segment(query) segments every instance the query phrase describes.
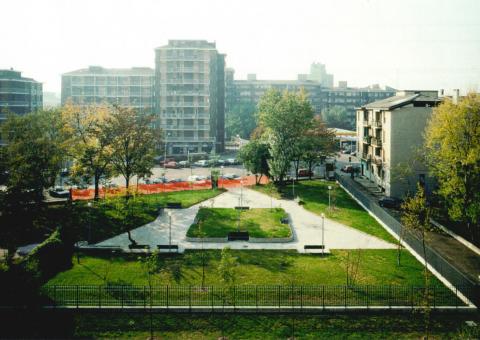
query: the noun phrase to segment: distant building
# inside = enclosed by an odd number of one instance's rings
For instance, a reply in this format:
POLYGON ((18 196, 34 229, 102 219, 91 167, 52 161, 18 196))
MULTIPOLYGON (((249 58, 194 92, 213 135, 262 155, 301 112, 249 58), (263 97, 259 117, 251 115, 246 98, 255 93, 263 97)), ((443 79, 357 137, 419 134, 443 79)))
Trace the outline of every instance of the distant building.
POLYGON ((415 157, 415 150, 423 144, 423 132, 435 106, 439 104, 441 100, 436 91, 398 91, 395 96, 368 104, 357 109, 357 133, 359 142, 358 155, 361 159, 361 174, 377 184, 386 196, 402 197, 409 192, 415 192, 417 183, 425 184, 427 192, 431 189, 432 181, 427 175, 427 170, 424 164, 419 163, 415 157), (410 171, 405 171, 408 164, 410 171))
POLYGON ((43 91, 43 108, 46 109, 58 107, 61 105, 61 96, 59 93, 53 92, 49 92, 45 91, 44 93, 43 91))
POLYGON ((26 78, 21 76, 21 72, 12 69, 8 70, 0 70, 0 121, 6 119, 6 113, 9 112, 22 115, 42 109, 43 96, 42 87, 42 83, 38 82, 31 78, 26 78))
POLYGON ((326 71, 326 67, 324 64, 318 63, 312 63, 310 69, 310 73, 308 76, 308 80, 311 80, 320 83, 321 86, 329 88, 333 87, 334 83, 334 77, 332 74, 328 74, 326 71))
POLYGON ((138 112, 153 113, 154 99, 154 69, 144 67, 122 68, 105 68, 98 66, 90 66, 88 68, 62 74, 62 81, 61 104, 63 105, 70 99, 74 105, 81 105, 116 104, 120 106, 132 108, 136 109, 138 112))
POLYGON ((387 98, 395 94, 395 90, 390 88, 382 89, 377 84, 370 87, 360 88, 352 88, 347 86, 347 82, 339 82, 343 87, 336 87, 328 88, 323 86, 319 82, 311 80, 305 80, 304 75, 299 75, 298 80, 258 80, 254 74, 248 75, 247 80, 234 80, 234 69, 229 69, 226 81, 226 99, 227 115, 235 105, 248 103, 256 105, 267 90, 273 88, 277 89, 281 91, 287 90, 296 92, 303 88, 306 91, 312 104, 315 113, 320 114, 333 107, 337 106, 345 108, 349 114, 349 121, 352 126, 355 126, 355 108, 381 99, 387 98))
MULTIPOLYGON (((168 155, 185 155, 189 153, 211 152, 212 148, 217 152, 222 152, 224 148, 225 90, 225 55, 218 52, 215 43, 202 40, 170 40, 167 45, 155 49, 155 109, 158 116, 160 125, 166 133, 167 151, 168 155)), ((234 77, 230 70, 228 76, 234 77)))

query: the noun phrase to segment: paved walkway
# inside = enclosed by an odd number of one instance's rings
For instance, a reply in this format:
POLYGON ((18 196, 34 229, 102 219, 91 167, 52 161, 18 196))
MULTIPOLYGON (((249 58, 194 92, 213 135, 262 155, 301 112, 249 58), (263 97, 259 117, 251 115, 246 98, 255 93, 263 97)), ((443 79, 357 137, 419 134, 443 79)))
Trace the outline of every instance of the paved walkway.
MULTIPOLYGON (((224 243, 217 243, 203 242, 204 249, 221 249, 227 245, 233 249, 294 249, 302 253, 304 244, 322 244, 321 217, 306 210, 293 201, 289 200, 277 200, 266 195, 250 189, 230 188, 227 192, 189 208, 180 210, 172 209, 165 209, 171 216, 171 234, 172 244, 178 244, 181 252, 185 249, 201 249, 202 243, 198 242, 190 242, 186 240, 186 233, 201 206, 212 207, 225 207, 232 208, 239 205, 248 206, 252 208, 259 208, 282 207, 290 216, 294 230, 295 238, 292 242, 284 243, 251 243, 244 241, 239 241, 224 243)), ((325 218, 324 235, 326 249, 393 249, 395 245, 339 223, 325 218)), ((153 250, 159 244, 169 244, 169 226, 167 214, 164 214, 154 221, 132 231, 132 237, 140 244, 149 244, 153 250)), ((126 249, 129 243, 126 232, 98 244, 102 246, 119 246, 126 249)))

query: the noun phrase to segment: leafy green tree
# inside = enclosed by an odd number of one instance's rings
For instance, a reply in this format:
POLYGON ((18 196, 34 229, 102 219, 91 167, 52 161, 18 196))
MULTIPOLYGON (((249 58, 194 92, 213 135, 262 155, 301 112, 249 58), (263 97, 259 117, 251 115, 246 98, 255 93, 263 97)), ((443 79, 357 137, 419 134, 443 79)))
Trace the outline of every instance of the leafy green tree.
POLYGON ((407 198, 405 202, 402 206, 403 210, 403 214, 401 220, 404 227, 418 237, 422 243, 422 247, 424 263, 424 280, 423 307, 422 312, 424 316, 425 331, 428 339, 430 320, 430 311, 431 299, 429 287, 430 279, 430 275, 428 271, 428 263, 426 249, 426 234, 430 227, 431 208, 427 204, 424 190, 422 186, 418 184, 415 196, 407 198))
POLYGON ((429 169, 438 181, 439 188, 438 193, 444 200, 451 219, 464 222, 469 230, 471 239, 475 242, 479 237, 480 215, 480 94, 470 93, 457 104, 447 100, 435 109, 427 126, 425 136, 425 154, 429 169))
POLYGON ((241 103, 233 106, 226 114, 225 130, 228 138, 238 135, 242 138, 247 139, 255 128, 257 124, 255 115, 256 107, 253 103, 241 103))
POLYGON ((2 246, 7 248, 8 252, 7 261, 11 262, 16 247, 25 234, 35 229, 34 218, 43 207, 44 190, 53 185, 64 161, 65 149, 64 137, 62 133, 60 115, 59 111, 53 110, 32 113, 22 116, 10 114, 2 127, 2 138, 8 143, 1 149, 1 165, 2 171, 9 171, 5 179, 6 190, 0 192, 0 237, 2 246))
POLYGON ((62 116, 64 123, 64 129, 69 141, 69 153, 72 157, 74 161, 73 171, 74 175, 90 178, 93 178, 95 191, 94 198, 97 201, 99 197, 99 183, 101 178, 111 171, 113 149, 111 144, 114 136, 108 134, 111 130, 107 129, 106 125, 111 116, 111 109, 105 106, 85 107, 79 107, 68 103, 62 110, 62 116))
POLYGON ((111 145, 112 151, 112 162, 114 171, 122 175, 125 179, 125 185, 128 193, 131 178, 136 175, 141 175, 147 173, 154 165, 154 157, 161 148, 162 133, 160 129, 153 124, 154 116, 146 114, 138 114, 134 109, 115 106, 113 112, 106 126, 106 134, 112 137, 111 145))
POLYGON ((351 116, 347 110, 347 109, 341 106, 334 106, 327 109, 323 112, 323 118, 329 128, 337 128, 351 130, 355 130, 355 122, 351 120, 351 116))
POLYGON ((6 181, 7 193, 15 195, 17 199, 26 203, 33 201, 38 203, 42 201, 44 189, 54 185, 55 180, 61 169, 65 156, 65 139, 61 125, 60 112, 56 110, 48 110, 28 114, 23 116, 15 115, 9 115, 6 122, 2 124, 2 135, 7 143, 3 152, 3 166, 8 170, 8 177, 6 181))
POLYGON ((282 186, 285 177, 290 168, 291 164, 303 135, 305 131, 309 129, 311 121, 313 117, 313 108, 304 91, 296 93, 286 91, 282 93, 277 90, 273 89, 266 92, 259 104, 259 115, 260 123, 265 129, 264 136, 269 146, 270 158, 268 162, 270 170, 270 175, 282 186))
POLYGON ((243 163, 246 169, 251 173, 255 174, 256 184, 259 184, 263 175, 268 176, 269 172, 268 160, 270 157, 268 146, 266 143, 259 140, 251 140, 248 144, 241 148, 239 152, 238 157, 243 163))
MULTIPOLYGON (((336 151, 337 145, 334 132, 326 127, 326 125, 322 120, 320 116, 315 116, 312 122, 310 129, 306 131, 301 143, 301 156, 309 171, 309 176, 311 180, 311 175, 316 164, 326 157, 331 156, 336 151)), ((297 176, 298 174, 298 168, 297 170, 297 176)))

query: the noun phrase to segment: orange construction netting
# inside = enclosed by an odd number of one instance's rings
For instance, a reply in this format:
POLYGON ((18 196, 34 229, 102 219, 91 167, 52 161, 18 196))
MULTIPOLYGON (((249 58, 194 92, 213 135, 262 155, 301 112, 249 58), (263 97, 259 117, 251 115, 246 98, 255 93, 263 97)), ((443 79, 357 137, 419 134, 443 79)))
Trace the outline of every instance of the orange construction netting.
MULTIPOLYGON (((180 182, 157 184, 134 184, 130 186, 130 190, 142 194, 152 194, 166 192, 209 189, 211 188, 211 180, 204 180, 206 181, 188 182, 180 182)), ((244 186, 248 186, 255 185, 255 176, 247 176, 241 179, 218 179, 218 188, 229 188, 240 187, 242 184, 242 180, 244 186)), ((72 189, 72 200, 80 200, 93 199, 94 195, 94 189, 72 189)), ((106 188, 108 189, 100 188, 99 191, 100 197, 109 197, 121 195, 124 195, 126 191, 125 187, 120 187, 118 188, 106 188)), ((261 180, 261 184, 264 184, 268 183, 268 179, 264 175, 261 180)))

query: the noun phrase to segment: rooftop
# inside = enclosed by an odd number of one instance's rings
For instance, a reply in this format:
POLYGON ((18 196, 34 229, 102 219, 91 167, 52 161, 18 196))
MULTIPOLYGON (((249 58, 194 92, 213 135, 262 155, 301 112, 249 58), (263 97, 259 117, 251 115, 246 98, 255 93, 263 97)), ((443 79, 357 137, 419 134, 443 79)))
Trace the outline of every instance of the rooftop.
POLYGON ((436 91, 409 90, 407 91, 398 91, 395 96, 394 96, 381 100, 370 103, 364 106, 364 108, 369 109, 375 109, 390 110, 408 105, 421 106, 436 106, 441 100, 438 96, 436 91))
POLYGON ((95 75, 99 74, 112 75, 128 75, 149 76, 153 76, 155 71, 151 68, 145 67, 120 68, 104 68, 100 66, 90 66, 87 68, 81 69, 65 73, 62 75, 95 75))

